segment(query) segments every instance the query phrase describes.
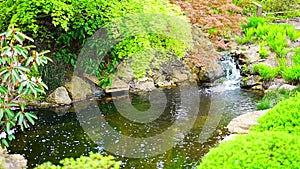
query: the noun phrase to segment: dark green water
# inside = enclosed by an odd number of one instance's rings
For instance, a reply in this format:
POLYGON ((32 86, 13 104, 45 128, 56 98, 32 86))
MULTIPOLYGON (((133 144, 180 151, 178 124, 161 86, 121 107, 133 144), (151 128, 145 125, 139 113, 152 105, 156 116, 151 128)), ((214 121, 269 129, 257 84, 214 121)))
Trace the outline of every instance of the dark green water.
MULTIPOLYGON (((112 127, 117 133, 134 138, 150 138, 163 133, 170 128, 178 120, 184 119, 189 112, 183 109, 180 102, 180 93, 178 89, 169 89, 164 91, 167 102, 162 114, 157 119, 147 123, 141 123, 133 122, 127 119, 119 113, 113 101, 108 102, 100 101, 85 101, 77 104, 75 110, 70 109, 59 113, 49 110, 40 110, 36 113, 39 118, 36 125, 23 132, 18 132, 9 149, 9 153, 18 153, 24 155, 28 161, 29 169, 46 161, 57 163, 62 159, 66 157, 78 157, 82 155, 87 155, 90 151, 113 155, 118 159, 124 161, 123 168, 185 168, 192 168, 197 165, 203 155, 212 147, 216 146, 220 140, 226 135, 226 130, 224 127, 235 117, 241 114, 254 110, 257 102, 261 97, 251 93, 238 89, 212 93, 205 92, 205 90, 199 90, 200 103, 192 103, 199 104, 199 110, 192 126, 188 133, 177 133, 176 136, 170 136, 170 141, 173 145, 171 149, 163 153, 153 156, 145 154, 145 158, 134 158, 122 157, 122 152, 126 154, 129 151, 134 152, 135 147, 118 147, 118 152, 113 153, 107 150, 108 147, 103 142, 109 138, 113 142, 123 141, 116 140, 113 132, 103 129, 104 124, 112 127)), ((145 111, 151 107, 148 94, 141 95, 130 95, 131 103, 138 111, 145 111)), ((163 143, 159 140, 153 143, 146 142, 142 145, 135 145, 149 148, 154 147, 163 143)), ((152 153, 160 150, 153 148, 152 153)), ((117 100, 122 102, 122 98, 117 100)))

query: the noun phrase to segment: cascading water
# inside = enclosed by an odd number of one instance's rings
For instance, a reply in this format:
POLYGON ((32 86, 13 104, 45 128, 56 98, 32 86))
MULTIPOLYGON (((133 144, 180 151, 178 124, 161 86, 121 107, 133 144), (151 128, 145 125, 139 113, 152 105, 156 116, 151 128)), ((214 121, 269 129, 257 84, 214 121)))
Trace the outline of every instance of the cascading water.
POLYGON ((229 55, 223 54, 224 56, 222 60, 219 63, 224 71, 224 75, 226 75, 222 78, 217 80, 216 83, 217 85, 211 89, 212 91, 216 92, 220 92, 228 90, 234 90, 240 88, 240 82, 242 75, 241 77, 240 71, 237 67, 237 65, 235 62, 234 58, 230 57, 229 55))

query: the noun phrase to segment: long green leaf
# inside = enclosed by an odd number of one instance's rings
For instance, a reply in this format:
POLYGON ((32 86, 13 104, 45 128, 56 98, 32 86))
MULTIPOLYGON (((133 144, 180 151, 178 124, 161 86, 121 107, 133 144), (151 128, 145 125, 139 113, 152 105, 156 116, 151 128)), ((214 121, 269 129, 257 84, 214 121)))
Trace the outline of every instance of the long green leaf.
POLYGON ((20 104, 13 103, 9 103, 5 105, 7 106, 5 107, 18 107, 19 105, 20 104))
MULTIPOLYGON (((17 79, 16 80, 20 82, 21 80, 21 78, 18 72, 16 71, 18 70, 13 69, 12 72, 13 76, 17 79)), ((15 83, 14 82, 14 84, 15 84, 15 83)))
POLYGON ((29 40, 33 42, 35 41, 33 39, 18 31, 16 31, 16 34, 20 35, 21 37, 29 40))
POLYGON ((8 118, 6 119, 12 119, 14 116, 14 114, 12 110, 8 108, 5 109, 5 114, 6 114, 8 118))
POLYGON ((29 72, 31 70, 23 66, 15 66, 16 69, 19 69, 25 72, 29 72))
POLYGON ((22 81, 24 82, 21 82, 18 88, 18 93, 21 94, 21 92, 26 84, 27 84, 27 81, 22 81))
POLYGON ((9 132, 11 128, 11 126, 10 122, 7 122, 5 126, 6 130, 6 132, 9 132))
POLYGON ((35 119, 39 119, 37 117, 34 113, 28 112, 27 113, 28 115, 35 119))
POLYGON ((0 93, 4 95, 7 93, 7 88, 3 86, 0 86, 0 93))
POLYGON ((10 67, 6 66, 0 69, 0 76, 7 72, 8 72, 8 68, 10 67))
POLYGON ((2 110, 4 109, 0 109, 0 120, 2 121, 4 111, 2 110))
POLYGON ((21 113, 18 120, 18 125, 22 125, 24 119, 24 115, 21 113))
POLYGON ((27 113, 25 113, 25 115, 28 121, 33 125, 35 124, 35 123, 31 116, 27 113))
POLYGON ((14 29, 8 29, 6 32, 5 36, 8 37, 12 34, 13 30, 14 29))
POLYGON ((18 40, 20 44, 23 44, 24 38, 23 39, 20 35, 16 34, 13 36, 18 40))
POLYGON ((7 141, 5 140, 7 139, 2 138, 2 143, 7 147, 9 147, 9 145, 7 141))
POLYGON ((2 80, 4 82, 6 82, 9 76, 10 76, 10 71, 9 73, 5 74, 2 80))

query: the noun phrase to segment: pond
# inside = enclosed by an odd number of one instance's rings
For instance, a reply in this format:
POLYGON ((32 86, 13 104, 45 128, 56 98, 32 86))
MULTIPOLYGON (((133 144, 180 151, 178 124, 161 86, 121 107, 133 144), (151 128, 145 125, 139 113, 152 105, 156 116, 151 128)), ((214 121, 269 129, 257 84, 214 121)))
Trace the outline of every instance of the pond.
POLYGON ((106 101, 94 99, 77 103, 71 108, 58 112, 47 109, 42 109, 37 111, 38 120, 36 125, 28 129, 24 132, 17 132, 16 137, 9 148, 9 153, 16 153, 24 155, 28 162, 28 167, 32 168, 46 161, 50 161, 56 164, 62 159, 68 157, 78 157, 82 155, 86 155, 90 152, 97 152, 106 155, 110 154, 123 161, 123 168, 192 168, 198 164, 204 154, 206 154, 210 148, 216 146, 219 142, 227 133, 225 126, 235 117, 244 113, 255 110, 256 104, 261 97, 255 93, 251 93, 237 88, 230 90, 215 91, 211 89, 197 88, 197 92, 191 93, 200 99, 194 99, 191 95, 191 100, 188 100, 192 108, 188 109, 182 105, 182 98, 180 88, 172 88, 160 90, 160 94, 164 93, 165 97, 161 97, 147 93, 141 94, 132 94, 112 100, 106 101), (123 111, 130 110, 133 108, 140 112, 147 112, 141 115, 145 118, 131 120, 123 111), (149 117, 147 111, 157 104, 158 106, 153 110, 162 112, 149 117), (127 103, 128 99, 132 107, 128 106, 123 106, 120 110, 120 103, 127 103), (196 109, 196 116, 190 116, 192 110, 196 109), (185 120, 190 117, 189 121, 185 120))

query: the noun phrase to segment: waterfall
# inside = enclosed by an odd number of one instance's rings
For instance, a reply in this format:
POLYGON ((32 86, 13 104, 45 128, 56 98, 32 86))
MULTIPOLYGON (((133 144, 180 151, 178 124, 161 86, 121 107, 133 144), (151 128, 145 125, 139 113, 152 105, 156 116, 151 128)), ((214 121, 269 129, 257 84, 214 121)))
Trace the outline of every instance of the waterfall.
POLYGON ((214 92, 220 92, 228 90, 234 90, 240 88, 240 82, 242 75, 241 77, 240 71, 237 67, 237 65, 235 62, 234 58, 230 57, 229 55, 223 54, 224 56, 222 60, 219 63, 224 71, 224 77, 223 77, 220 79, 216 80, 216 82, 215 82, 217 85, 211 89, 214 92))

